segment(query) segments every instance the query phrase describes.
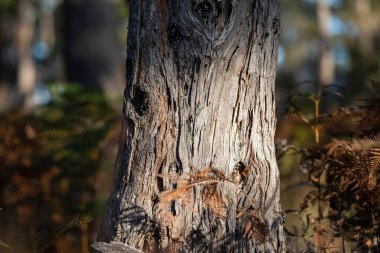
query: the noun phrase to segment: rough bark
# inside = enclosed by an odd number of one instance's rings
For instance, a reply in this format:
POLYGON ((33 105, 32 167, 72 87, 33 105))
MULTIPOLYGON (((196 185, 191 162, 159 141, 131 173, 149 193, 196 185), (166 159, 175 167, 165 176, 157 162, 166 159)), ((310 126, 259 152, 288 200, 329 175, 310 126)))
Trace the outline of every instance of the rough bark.
POLYGON ((104 221, 98 235, 98 240, 122 242, 139 249, 147 249, 153 236, 154 251, 197 252, 282 252, 284 245, 281 208, 279 202, 279 173, 277 167, 273 142, 275 127, 274 87, 279 29, 279 0, 192 0, 180 1, 168 0, 130 1, 130 14, 127 56, 127 85, 125 90, 124 119, 116 168, 114 187, 107 205, 104 221), (175 218, 175 229, 163 227, 156 209, 161 192, 177 187, 169 181, 156 175, 168 173, 181 175, 209 166, 217 168, 229 177, 238 164, 247 164, 250 170, 243 183, 236 185, 229 183, 218 183, 218 191, 228 207, 226 219, 220 218, 203 204, 198 187, 193 188, 194 204, 193 211, 174 201, 170 211, 175 218), (265 238, 261 241, 245 238, 243 220, 236 217, 239 210, 249 207, 251 200, 260 213, 264 226, 261 230, 265 238))

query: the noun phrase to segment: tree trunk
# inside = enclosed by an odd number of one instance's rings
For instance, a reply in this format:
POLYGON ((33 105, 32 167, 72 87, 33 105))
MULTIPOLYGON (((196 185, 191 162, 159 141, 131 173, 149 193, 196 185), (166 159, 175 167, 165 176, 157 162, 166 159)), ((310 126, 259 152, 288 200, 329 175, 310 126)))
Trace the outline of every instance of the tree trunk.
POLYGON ((332 47, 330 41, 330 35, 328 30, 329 28, 329 22, 332 17, 332 12, 328 0, 318 0, 317 5, 317 16, 319 32, 320 37, 322 45, 321 46, 321 51, 319 62, 319 71, 318 78, 321 86, 324 87, 330 85, 334 82, 335 76, 335 63, 333 55, 332 47))
POLYGON ((127 56, 127 85, 125 91, 124 116, 114 186, 107 206, 104 220, 97 240, 122 242, 138 249, 155 252, 279 252, 284 251, 283 220, 279 199, 279 174, 276 162, 274 144, 275 120, 274 89, 279 29, 279 0, 191 0, 176 1, 156 0, 130 1, 130 14, 127 56), (212 168, 214 181, 198 181, 197 186, 186 188, 187 200, 193 202, 191 207, 173 199, 169 209, 157 211, 165 193, 171 190, 180 189, 180 183, 171 179, 177 176, 185 178, 203 168, 212 168), (204 190, 214 189, 215 196, 223 206, 223 216, 207 203, 204 190), (172 216, 171 225, 163 221, 172 216))
POLYGON ((18 11, 18 21, 16 39, 16 45, 18 57, 18 65, 17 82, 18 90, 22 97, 24 107, 29 108, 33 106, 34 102, 32 96, 36 85, 37 77, 36 73, 36 69, 31 53, 31 49, 33 41, 34 32, 35 26, 35 15, 32 3, 29 1, 23 0, 19 2, 18 11))
POLYGON ((68 82, 78 83, 88 88, 97 89, 101 89, 110 100, 114 99, 116 91, 122 90, 122 70, 120 64, 120 55, 117 37, 117 22, 113 1, 105 0, 67 0, 63 2, 65 19, 64 29, 65 41, 64 49, 66 78, 68 82))

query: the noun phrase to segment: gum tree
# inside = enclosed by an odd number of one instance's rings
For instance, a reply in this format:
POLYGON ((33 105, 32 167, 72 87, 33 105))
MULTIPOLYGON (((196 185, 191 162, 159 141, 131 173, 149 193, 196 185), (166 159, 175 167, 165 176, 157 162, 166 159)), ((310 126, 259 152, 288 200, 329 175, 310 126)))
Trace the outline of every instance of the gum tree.
MULTIPOLYGON (((184 0, 178 1, 156 0, 130 1, 130 12, 127 55, 127 81, 124 96, 123 123, 113 189, 107 205, 104 220, 98 235, 98 242, 116 242, 149 252, 282 252, 284 247, 283 222, 279 198, 279 174, 276 162, 274 145, 275 119, 274 88, 279 30, 279 0, 184 0)), ((105 248, 115 246, 99 243, 105 248)))

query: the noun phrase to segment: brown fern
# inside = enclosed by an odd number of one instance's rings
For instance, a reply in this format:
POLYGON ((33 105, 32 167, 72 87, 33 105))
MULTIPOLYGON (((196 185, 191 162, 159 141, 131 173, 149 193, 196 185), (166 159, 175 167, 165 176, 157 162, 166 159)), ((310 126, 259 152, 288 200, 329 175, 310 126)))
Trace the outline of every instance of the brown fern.
MULTIPOLYGON (((227 177, 222 171, 211 166, 206 167, 200 170, 192 166, 192 173, 187 173, 180 177, 175 177, 164 174, 157 175, 168 180, 176 184, 176 188, 161 192, 159 195, 159 201, 156 207, 156 215, 160 224, 169 230, 163 230, 161 237, 167 241, 169 236, 172 240, 177 233, 173 230, 177 227, 175 225, 176 219, 172 212, 172 206, 175 201, 185 207, 188 210, 196 211, 193 208, 194 204, 193 202, 195 198, 194 193, 200 192, 203 208, 207 208, 217 217, 221 219, 226 219, 228 208, 226 201, 220 194, 218 186, 223 183, 229 183, 238 190, 241 190, 240 183, 244 182, 250 171, 250 167, 240 162, 234 170, 239 176, 240 180, 237 182, 233 180, 232 174, 227 177)), ((268 234, 269 229, 264 220, 264 214, 254 207, 250 198, 249 200, 251 203, 248 208, 241 211, 235 218, 242 219, 243 223, 244 237, 255 240, 258 242, 263 242, 268 234)))
MULTIPOLYGON (((222 171, 209 166, 201 170, 199 170, 193 167, 194 173, 188 173, 180 177, 176 177, 166 174, 160 174, 159 177, 169 179, 170 183, 176 184, 176 188, 161 192, 159 195, 159 201, 156 207, 155 213, 161 227, 168 228, 172 239, 180 232, 175 230, 176 226, 175 224, 176 220, 172 210, 172 205, 176 202, 185 207, 187 210, 194 211, 194 198, 193 193, 196 186, 201 187, 201 196, 204 204, 212 210, 212 211, 217 217, 225 219, 227 216, 227 206, 217 190, 217 186, 218 184, 227 180, 227 178, 222 171)), ((164 232, 161 237, 167 241, 167 231, 164 232)))
MULTIPOLYGON (((342 139, 331 138, 328 142, 322 145, 318 144, 310 148, 298 149, 302 157, 300 166, 303 172, 307 174, 308 180, 314 187, 305 197, 300 209, 295 211, 301 215, 301 224, 305 224, 302 234, 294 233, 285 228, 286 232, 291 236, 303 238, 309 252, 329 252, 332 247, 342 247, 341 252, 347 252, 344 245, 348 245, 353 252, 380 252, 379 238, 380 218, 380 186, 379 182, 380 150, 379 136, 380 132, 380 82, 373 81, 372 85, 377 94, 373 97, 362 101, 360 119, 355 131, 350 132, 350 138, 342 139), (337 238, 343 243, 334 244, 331 240, 337 238), (309 235, 310 229, 314 230, 314 234, 310 239, 309 235)), ((253 226, 248 220, 245 225, 246 231, 251 231, 253 226)), ((335 132, 342 136, 347 136, 346 128, 335 132)), ((349 121, 356 120, 358 115, 346 114, 351 117, 349 121)), ((332 113, 327 119, 336 117, 332 113)), ((323 120, 319 120, 320 123, 327 124, 323 120)))
POLYGON ((376 187, 377 183, 377 174, 380 164, 380 148, 374 148, 370 150, 370 169, 369 173, 368 186, 370 190, 372 190, 376 187))
POLYGON ((227 217, 227 206, 225 202, 221 196, 220 195, 217 189, 217 184, 210 184, 203 187, 201 194, 203 203, 207 205, 212 211, 215 215, 224 219, 228 218, 227 217))
POLYGON ((259 243, 263 242, 268 233, 268 229, 265 224, 264 217, 263 213, 256 209, 251 205, 249 208, 241 210, 235 218, 239 218, 243 219, 243 228, 244 234, 243 236, 248 239, 252 239, 259 243))
POLYGON ((378 81, 371 80, 372 86, 377 96, 378 97, 373 97, 368 99, 362 100, 366 103, 365 104, 361 106, 364 110, 365 112, 358 124, 359 128, 362 132, 364 137, 375 138, 377 137, 380 132, 380 97, 379 99, 380 91, 380 82, 378 81))

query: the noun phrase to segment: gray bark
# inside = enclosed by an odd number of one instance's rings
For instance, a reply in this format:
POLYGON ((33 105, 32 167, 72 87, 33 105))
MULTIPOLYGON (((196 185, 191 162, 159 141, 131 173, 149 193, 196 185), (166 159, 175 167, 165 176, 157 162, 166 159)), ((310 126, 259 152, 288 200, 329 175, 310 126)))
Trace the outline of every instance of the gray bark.
POLYGON ((122 242, 133 247, 148 251, 148 235, 154 239, 154 252, 282 252, 284 248, 281 208, 279 202, 279 174, 276 162, 274 144, 275 119, 274 88, 279 30, 279 0, 236 0, 232 1, 200 0, 187 1, 142 0, 130 2, 130 14, 127 56, 127 85, 125 91, 124 118, 116 167, 114 187, 107 205, 105 217, 97 240, 122 242), (227 218, 220 218, 203 204, 199 188, 193 188, 194 211, 175 201, 170 210, 175 218, 174 229, 163 227, 155 208, 159 202, 160 192, 177 187, 169 181, 156 175, 169 173, 184 176, 195 168, 200 169, 209 166, 220 169, 226 176, 231 176, 235 166, 243 163, 251 168, 243 183, 235 185, 227 182, 218 184, 218 191, 228 207, 227 218), (260 241, 244 237, 243 220, 236 217, 238 211, 251 205, 251 200, 264 220, 264 239, 260 241))

